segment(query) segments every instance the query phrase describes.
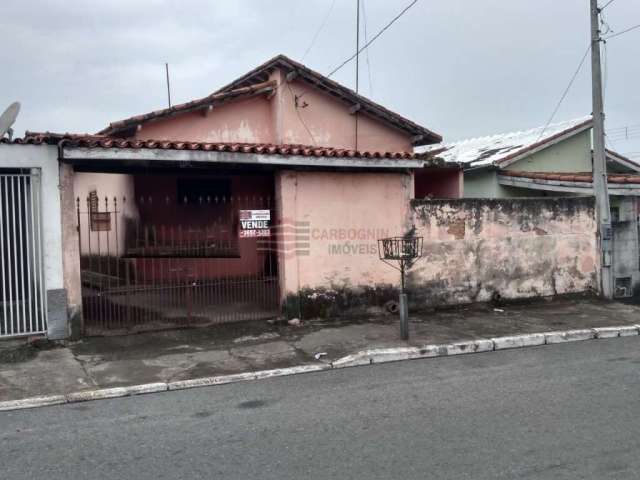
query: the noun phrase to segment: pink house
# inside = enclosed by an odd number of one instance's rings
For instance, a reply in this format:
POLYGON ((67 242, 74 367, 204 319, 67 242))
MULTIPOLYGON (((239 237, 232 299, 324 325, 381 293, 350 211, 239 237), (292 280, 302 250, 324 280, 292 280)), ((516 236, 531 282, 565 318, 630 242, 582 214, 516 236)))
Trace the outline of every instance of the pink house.
MULTIPOLYGON (((85 330, 134 326, 150 323, 211 322, 260 318, 279 313, 284 302, 292 316, 301 314, 301 291, 309 298, 338 290, 353 297, 382 298, 374 292, 395 288, 398 275, 378 260, 376 241, 378 237, 403 234, 411 227, 410 200, 423 197, 460 198, 463 172, 456 166, 447 166, 413 153, 413 147, 441 142, 441 136, 284 56, 277 56, 205 98, 112 123, 95 136, 28 134, 45 142, 60 142, 61 161, 73 187, 62 194, 76 203, 77 213, 65 221, 80 225, 78 245, 82 274, 75 284, 81 285, 85 330)), ((65 268, 69 277, 79 269, 70 255, 65 268)))
POLYGON ((413 152, 413 146, 433 144, 442 140, 439 135, 395 113, 289 58, 279 55, 205 98, 112 123, 99 134, 129 138, 208 142, 225 142, 304 145, 381 152, 413 152))

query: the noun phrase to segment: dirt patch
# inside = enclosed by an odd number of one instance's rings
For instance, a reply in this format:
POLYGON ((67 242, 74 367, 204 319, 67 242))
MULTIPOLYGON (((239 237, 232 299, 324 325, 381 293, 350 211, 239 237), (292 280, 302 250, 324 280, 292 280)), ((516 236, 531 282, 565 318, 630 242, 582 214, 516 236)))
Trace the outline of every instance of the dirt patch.
POLYGON ((62 347, 54 342, 43 339, 27 343, 23 343, 16 345, 7 346, 3 348, 0 348, 0 364, 13 364, 25 362, 32 360, 37 357, 40 351, 57 349, 62 347))

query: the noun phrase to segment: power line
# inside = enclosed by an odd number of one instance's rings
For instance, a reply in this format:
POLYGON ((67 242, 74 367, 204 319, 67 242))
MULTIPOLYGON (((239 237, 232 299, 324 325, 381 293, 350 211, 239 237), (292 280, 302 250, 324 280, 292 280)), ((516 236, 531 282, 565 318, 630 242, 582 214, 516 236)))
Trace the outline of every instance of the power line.
POLYGON ((622 135, 616 136, 608 135, 608 137, 613 139, 617 142, 618 141, 627 141, 634 140, 640 138, 640 133, 635 133, 637 134, 622 135))
POLYGON ((312 40, 302 57, 303 61, 307 55, 314 46, 319 35, 325 27, 331 13, 334 7, 336 0, 333 0, 322 22, 314 35, 312 40))
POLYGON ((330 77, 347 64, 355 58, 365 49, 370 45, 383 33, 394 23, 408 11, 412 7, 418 2, 418 0, 414 0, 407 6, 376 34, 371 40, 367 42, 355 53, 344 61, 337 67, 328 74, 327 77, 330 77))
POLYGON ((605 142, 609 143, 609 144, 611 147, 611 149, 617 152, 618 150, 615 145, 611 138, 605 133, 605 142))
POLYGON ((557 104, 547 122, 544 127, 541 131, 539 136, 536 142, 540 140, 548 127, 551 123, 561 105, 569 91, 581 69, 584 63, 591 48, 591 45, 589 45, 581 59, 577 68, 573 74, 569 82, 557 104))
POLYGON ((640 24, 636 25, 619 32, 604 37, 605 42, 606 41, 624 34, 636 29, 640 28, 640 24))
POLYGON ((631 125, 626 125, 609 129, 609 132, 612 133, 616 131, 625 131, 629 129, 636 129, 640 128, 640 124, 629 124, 631 125))
POLYGON ((285 82, 286 85, 290 93, 294 100, 294 107, 297 117, 299 121, 303 126, 307 132, 314 146, 318 146, 317 145, 316 141, 311 131, 304 120, 299 110, 300 106, 298 105, 298 101, 300 97, 295 94, 291 88, 289 82, 285 82))
POLYGON ((612 3, 616 0, 609 0, 604 6, 600 8, 600 12, 601 12, 606 8, 612 3))
POLYGON ((633 128, 629 127, 630 128, 624 128, 621 130, 609 130, 606 135, 617 141, 626 141, 638 138, 640 137, 640 129, 637 127, 633 128))

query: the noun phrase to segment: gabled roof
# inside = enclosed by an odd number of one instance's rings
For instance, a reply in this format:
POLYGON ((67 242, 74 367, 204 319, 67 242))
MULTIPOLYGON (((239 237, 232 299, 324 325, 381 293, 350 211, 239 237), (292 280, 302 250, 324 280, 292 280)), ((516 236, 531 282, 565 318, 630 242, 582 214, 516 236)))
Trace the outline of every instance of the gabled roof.
POLYGON ((520 159, 525 156, 540 150, 560 141, 592 128, 592 121, 591 116, 558 123, 551 124, 546 127, 539 127, 528 130, 475 138, 447 144, 441 144, 429 146, 419 150, 434 154, 448 162, 456 162, 464 164, 465 169, 490 166, 503 167, 520 159))
POLYGON ((640 164, 618 153, 608 149, 605 149, 606 157, 609 162, 617 163, 635 172, 640 173, 640 164))
POLYGON ((278 55, 210 95, 199 100, 170 108, 153 112, 110 124, 110 126, 98 133, 105 134, 115 134, 142 122, 164 117, 185 111, 189 109, 201 108, 208 105, 212 101, 216 101, 226 95, 263 85, 269 80, 269 75, 276 69, 281 69, 286 74, 306 82, 351 106, 359 108, 359 112, 375 118, 388 125, 403 131, 412 136, 414 145, 425 145, 443 141, 442 137, 436 133, 370 100, 365 97, 317 72, 283 55, 278 55))

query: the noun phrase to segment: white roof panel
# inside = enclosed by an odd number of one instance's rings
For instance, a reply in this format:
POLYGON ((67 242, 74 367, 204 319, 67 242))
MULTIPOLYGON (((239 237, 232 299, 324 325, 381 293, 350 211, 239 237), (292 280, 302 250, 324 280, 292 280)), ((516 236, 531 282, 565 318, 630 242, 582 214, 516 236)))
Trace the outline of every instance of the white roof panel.
POLYGON ((469 139, 451 143, 425 146, 416 148, 416 152, 431 152, 446 149, 436 155, 448 162, 456 162, 465 164, 465 167, 476 167, 495 164, 517 152, 529 149, 539 143, 543 143, 564 132, 572 129, 592 119, 590 116, 567 121, 551 124, 546 127, 539 127, 528 130, 494 135, 469 139))

